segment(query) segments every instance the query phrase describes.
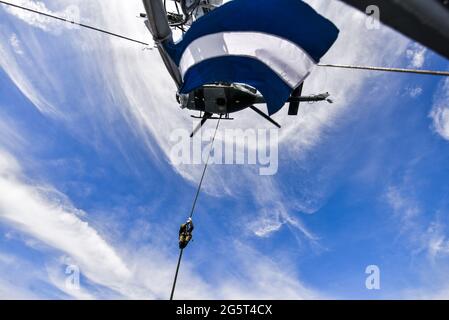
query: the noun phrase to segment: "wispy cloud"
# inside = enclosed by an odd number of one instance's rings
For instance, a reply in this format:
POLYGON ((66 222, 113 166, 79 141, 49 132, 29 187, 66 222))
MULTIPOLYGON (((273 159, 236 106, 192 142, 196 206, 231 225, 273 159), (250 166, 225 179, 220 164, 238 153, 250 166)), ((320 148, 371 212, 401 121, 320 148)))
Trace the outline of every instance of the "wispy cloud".
POLYGON ((407 230, 413 226, 416 222, 415 220, 418 216, 420 214, 421 210, 419 206, 416 202, 414 198, 410 194, 410 193, 396 186, 390 186, 386 193, 386 198, 388 203, 391 207, 395 216, 401 221, 401 226, 402 230, 407 230))
POLYGON ((284 299, 323 299, 326 297, 318 292, 308 288, 295 277, 295 273, 290 266, 285 265, 281 265, 255 251, 242 243, 236 242, 234 247, 240 256, 240 261, 243 265, 244 270, 243 275, 246 281, 241 281, 241 278, 234 278, 224 275, 224 285, 220 288, 221 296, 225 299, 284 299))
POLYGON ((12 50, 9 50, 0 43, 0 65, 6 72, 11 79, 16 85, 33 103, 40 111, 56 114, 55 108, 47 100, 42 97, 36 89, 34 85, 25 75, 25 74, 19 65, 18 62, 14 56, 14 50, 17 50, 12 44, 10 45, 12 50))
MULTIPOLYGON (((307 239, 311 241, 316 241, 317 237, 305 226, 298 217, 291 213, 287 205, 288 201, 284 197, 279 191, 277 187, 276 182, 269 178, 265 179, 261 177, 258 177, 257 181, 254 181, 254 186, 257 202, 260 209, 256 217, 252 219, 248 224, 249 230, 259 237, 267 237, 280 230, 283 226, 287 225, 304 236, 307 239), (273 199, 278 199, 278 201, 273 201, 273 199)), ((303 212, 307 213, 305 209, 303 212)))
POLYGON ((449 238, 444 231, 444 226, 441 222, 435 221, 431 223, 431 224, 427 230, 426 234, 427 240, 428 245, 427 246, 430 257, 433 259, 446 255, 449 255, 449 238))
POLYGON ((411 98, 416 98, 422 95, 423 91, 423 88, 418 86, 414 86, 416 87, 410 87, 406 89, 407 92, 411 98))
MULTIPOLYGON (((74 28, 69 25, 62 22, 42 15, 38 15, 34 13, 10 6, 2 5, 4 9, 19 19, 28 24, 32 26, 40 29, 47 32, 60 33, 61 29, 74 28)), ((23 0, 16 0, 11 3, 21 6, 47 14, 67 18, 69 21, 73 14, 73 9, 77 10, 77 6, 71 6, 62 11, 54 12, 48 9, 45 3, 41 1, 23 0)))
POLYGON ((20 55, 23 55, 24 53, 22 49, 21 43, 19 39, 18 39, 16 34, 14 33, 13 33, 10 38, 10 43, 16 53, 20 55))
POLYGON ((421 68, 424 66, 426 58, 427 49, 424 47, 418 44, 415 43, 410 46, 410 48, 406 50, 406 55, 410 62, 409 63, 409 67, 417 68, 421 68))
POLYGON ((433 120, 434 130, 442 137, 447 140, 449 140, 449 79, 447 79, 442 81, 440 88, 435 94, 433 107, 430 116, 433 120))
POLYGON ((21 173, 19 164, 9 155, 2 151, 0 155, 0 218, 20 230, 41 241, 49 246, 67 253, 75 259, 87 277, 98 283, 114 288, 120 289, 121 283, 131 276, 131 272, 112 247, 87 223, 79 218, 75 209, 69 204, 63 204, 49 200, 48 193, 48 187, 44 188, 21 181, 19 177, 21 173))
POLYGON ((38 280, 43 279, 42 274, 39 274, 31 265, 12 255, 0 252, 0 272, 4 275, 0 280, 0 299, 38 299, 38 295, 32 292, 28 286, 28 283, 38 280))
POLYGON ((399 222, 398 229, 408 242, 414 253, 426 252, 429 258, 432 260, 449 254, 449 239, 446 232, 447 227, 438 212, 433 213, 425 212, 423 208, 426 207, 420 201, 413 187, 413 183, 409 178, 406 184, 399 186, 390 186, 387 190, 385 197, 392 210, 395 219, 399 222))

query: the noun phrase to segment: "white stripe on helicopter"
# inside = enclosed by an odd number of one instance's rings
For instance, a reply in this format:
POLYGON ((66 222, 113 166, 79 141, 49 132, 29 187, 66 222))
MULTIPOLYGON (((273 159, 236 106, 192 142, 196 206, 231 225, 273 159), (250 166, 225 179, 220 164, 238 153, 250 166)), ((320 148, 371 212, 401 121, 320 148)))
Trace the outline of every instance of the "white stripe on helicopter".
POLYGON ((268 34, 255 32, 221 32, 223 33, 210 34, 197 39, 188 46, 182 55, 179 67, 183 78, 189 69, 202 62, 209 59, 227 56, 242 56, 254 58, 260 61, 266 65, 279 76, 292 88, 296 88, 309 74, 311 70, 315 65, 314 60, 301 48, 292 42, 283 38, 268 34))

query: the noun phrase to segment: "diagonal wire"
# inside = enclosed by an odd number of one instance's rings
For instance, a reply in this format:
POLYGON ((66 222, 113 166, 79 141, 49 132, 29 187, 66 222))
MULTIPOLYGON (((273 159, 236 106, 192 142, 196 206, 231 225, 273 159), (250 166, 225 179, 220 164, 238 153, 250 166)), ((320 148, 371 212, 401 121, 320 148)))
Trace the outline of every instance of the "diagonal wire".
POLYGON ((112 36, 140 44, 147 46, 149 46, 149 44, 145 42, 128 37, 95 27, 81 23, 76 22, 72 20, 50 14, 40 11, 25 7, 8 2, 0 0, 0 3, 4 5, 16 8, 33 13, 44 16, 61 21, 82 27, 88 29, 103 33, 112 36))
POLYGON ((395 68, 380 67, 362 66, 345 65, 339 64, 318 64, 319 67, 337 68, 346 69, 366 70, 371 71, 382 71, 387 72, 406 73, 419 74, 424 75, 445 76, 449 76, 449 72, 445 71, 422 70, 411 69, 395 68))

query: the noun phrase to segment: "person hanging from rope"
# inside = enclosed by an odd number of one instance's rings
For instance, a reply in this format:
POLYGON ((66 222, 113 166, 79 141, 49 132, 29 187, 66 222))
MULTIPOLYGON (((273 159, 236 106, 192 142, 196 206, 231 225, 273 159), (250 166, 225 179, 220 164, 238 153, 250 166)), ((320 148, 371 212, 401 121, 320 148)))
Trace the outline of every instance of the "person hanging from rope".
POLYGON ((194 227, 193 222, 191 217, 190 216, 186 222, 187 223, 182 224, 179 231, 179 248, 182 249, 186 248, 188 244, 192 238, 192 233, 194 229, 194 227))

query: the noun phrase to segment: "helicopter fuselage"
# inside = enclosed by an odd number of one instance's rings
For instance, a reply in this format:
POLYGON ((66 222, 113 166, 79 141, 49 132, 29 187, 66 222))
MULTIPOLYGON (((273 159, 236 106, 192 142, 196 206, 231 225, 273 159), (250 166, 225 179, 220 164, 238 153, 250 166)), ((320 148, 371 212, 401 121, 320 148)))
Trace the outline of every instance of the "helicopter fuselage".
POLYGON ((186 95, 177 95, 178 101, 181 105, 181 107, 189 110, 212 113, 213 114, 224 115, 240 111, 259 103, 263 103, 263 97, 252 87, 242 84, 237 84, 212 84, 201 87, 186 95))
MULTIPOLYGON (((241 111, 247 108, 252 110, 279 128, 282 127, 268 115, 254 105, 267 103, 261 93, 254 88, 248 85, 240 83, 210 83, 202 86, 186 94, 178 93, 176 96, 181 108, 200 112, 201 121, 197 128, 193 131, 192 136, 210 119, 230 119, 229 114, 241 111)), ((211 5, 210 9, 214 8, 222 1, 204 1, 194 0, 190 1, 184 0, 180 0, 183 10, 183 18, 181 24, 170 22, 170 13, 168 17, 164 3, 160 0, 143 0, 147 18, 144 22, 152 35, 164 63, 169 73, 178 87, 178 92, 182 90, 183 84, 183 77, 179 68, 171 58, 164 47, 164 43, 173 43, 173 33, 171 28, 179 26, 184 33, 184 28, 192 17, 192 9, 200 4, 207 5, 211 5)), ((299 103, 303 101, 313 102, 326 100, 331 103, 328 93, 319 95, 305 97, 301 96, 302 90, 302 84, 286 102, 290 102, 289 115, 297 115, 299 103)))

